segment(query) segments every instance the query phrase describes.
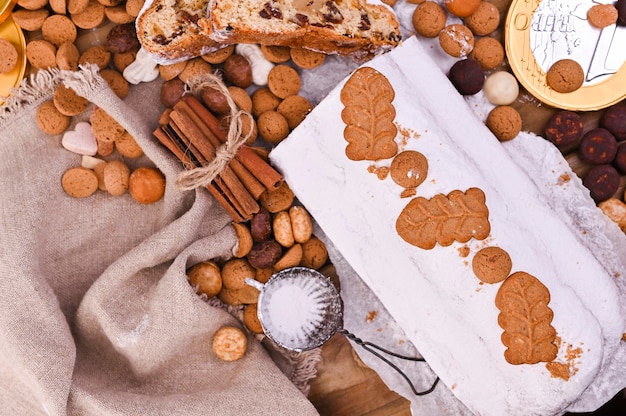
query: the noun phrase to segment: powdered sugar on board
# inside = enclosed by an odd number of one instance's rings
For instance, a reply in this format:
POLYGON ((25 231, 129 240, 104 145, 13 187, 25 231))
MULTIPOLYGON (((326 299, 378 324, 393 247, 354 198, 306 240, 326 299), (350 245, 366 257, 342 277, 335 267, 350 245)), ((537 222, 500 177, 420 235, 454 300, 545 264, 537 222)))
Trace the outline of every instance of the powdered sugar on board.
MULTIPOLYGON (((555 212, 545 193, 510 156, 476 116, 415 38, 410 38, 393 51, 367 63, 387 76, 395 90, 396 121, 400 127, 418 133, 410 138, 398 138, 402 148, 421 151, 429 160, 428 178, 417 190, 418 195, 429 198, 436 194, 477 187, 485 192, 490 213, 491 235, 485 240, 424 250, 408 245, 395 232, 395 221, 409 199, 399 197, 402 189, 389 179, 382 180, 367 171, 372 162, 354 162, 346 158, 339 95, 343 82, 328 95, 293 133, 270 154, 271 159, 343 257, 377 296, 435 372, 460 400, 474 412, 484 415, 521 414, 559 414, 576 401, 595 380, 610 369, 620 346, 624 324, 618 289, 613 279, 563 217, 555 212), (555 326, 562 346, 556 361, 564 364, 570 377, 568 382, 551 374, 544 364, 513 366, 505 362, 494 301, 498 286, 481 284, 474 276, 470 265, 473 254, 485 245, 497 245, 507 250, 513 260, 513 271, 525 271, 539 278, 550 290, 555 326), (460 255, 461 251, 469 251, 467 258, 460 255)), ((605 389, 613 394, 623 387, 612 384, 605 389)))

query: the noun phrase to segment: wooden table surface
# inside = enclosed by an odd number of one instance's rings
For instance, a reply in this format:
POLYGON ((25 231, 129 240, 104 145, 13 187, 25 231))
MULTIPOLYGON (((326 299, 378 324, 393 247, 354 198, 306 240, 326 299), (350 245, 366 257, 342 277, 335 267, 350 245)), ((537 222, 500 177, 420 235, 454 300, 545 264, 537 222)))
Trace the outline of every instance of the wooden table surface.
MULTIPOLYGON (((322 347, 322 359, 317 368, 318 376, 312 383, 309 398, 322 416, 407 416, 411 414, 409 401, 388 388, 376 373, 362 362, 348 340, 342 335, 336 335, 322 347)), ((555 111, 555 109, 528 99, 529 95, 522 90, 519 99, 511 105, 522 114, 523 130, 542 135, 546 122, 555 111)), ((626 414, 626 402, 625 393, 621 392, 598 411, 578 415, 605 415, 626 414)), ((589 168, 577 158, 576 149, 570 149, 566 152, 566 158, 576 173, 582 175, 589 168)), ((581 113, 586 131, 597 126, 601 111, 581 113)), ((512 0, 486 0, 496 5, 500 11, 503 20, 512 0)), ((622 178, 622 185, 618 193, 622 194, 626 185, 626 178, 622 178)))

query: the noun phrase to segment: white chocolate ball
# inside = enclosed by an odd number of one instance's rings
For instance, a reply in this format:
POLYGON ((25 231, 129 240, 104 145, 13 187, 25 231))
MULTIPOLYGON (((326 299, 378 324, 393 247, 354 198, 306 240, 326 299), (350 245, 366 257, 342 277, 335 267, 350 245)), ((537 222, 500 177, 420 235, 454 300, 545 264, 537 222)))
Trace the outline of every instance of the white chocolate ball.
POLYGON ((494 105, 509 105, 515 101, 519 93, 519 86, 516 78, 510 73, 506 71, 498 71, 489 75, 485 80, 483 87, 483 91, 486 98, 494 105))

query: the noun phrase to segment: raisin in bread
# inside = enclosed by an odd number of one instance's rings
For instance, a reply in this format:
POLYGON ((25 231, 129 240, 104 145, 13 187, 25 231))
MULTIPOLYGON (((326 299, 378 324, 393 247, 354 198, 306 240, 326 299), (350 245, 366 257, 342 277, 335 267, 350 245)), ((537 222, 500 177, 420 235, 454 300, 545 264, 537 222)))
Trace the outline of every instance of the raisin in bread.
POLYGON ((401 37, 400 27, 393 9, 378 0, 148 0, 137 20, 137 31, 142 47, 160 62, 169 63, 200 55, 230 44, 248 43, 302 47, 326 53, 363 58, 390 50, 399 44, 401 37))

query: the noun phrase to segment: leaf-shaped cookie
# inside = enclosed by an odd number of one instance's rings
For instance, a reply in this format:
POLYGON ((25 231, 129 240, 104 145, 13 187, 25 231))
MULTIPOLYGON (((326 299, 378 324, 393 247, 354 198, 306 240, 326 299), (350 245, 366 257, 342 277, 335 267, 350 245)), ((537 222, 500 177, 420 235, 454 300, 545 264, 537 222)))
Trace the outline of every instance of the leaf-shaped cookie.
POLYGON ((556 331, 551 324, 553 317, 553 311, 549 308, 550 296, 549 289, 535 277, 525 272, 516 272, 507 278, 502 284, 498 291, 495 301, 496 307, 501 311, 498 317, 498 323, 504 330, 500 340, 507 348, 504 354, 507 362, 514 365, 553 361, 557 353, 557 348, 555 344, 556 331))
POLYGON ((383 74, 370 67, 361 67, 354 72, 344 85, 340 94, 340 98, 344 106, 341 116, 346 126, 344 130, 344 137, 348 144, 346 148, 346 156, 352 160, 377 160, 391 158, 398 152, 398 146, 394 140, 397 134, 397 128, 394 123, 396 113, 392 102, 395 97, 395 93, 392 86, 383 74))
POLYGON ((417 197, 410 201, 400 214, 396 222, 396 232, 408 243, 424 249, 431 249, 438 243, 442 246, 448 246, 455 241, 466 242, 473 237, 479 240, 485 239, 490 233, 489 213, 486 205, 484 192, 478 188, 470 188, 465 193, 459 190, 453 191, 447 195, 438 194, 429 199, 417 197))

